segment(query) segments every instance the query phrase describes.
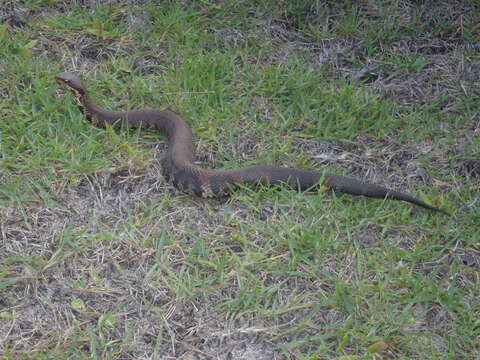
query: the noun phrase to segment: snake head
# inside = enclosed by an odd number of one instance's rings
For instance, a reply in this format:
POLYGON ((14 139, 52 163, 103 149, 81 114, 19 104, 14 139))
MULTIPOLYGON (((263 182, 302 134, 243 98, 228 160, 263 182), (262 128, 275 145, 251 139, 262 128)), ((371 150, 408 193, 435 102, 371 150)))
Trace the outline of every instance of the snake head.
POLYGON ((77 94, 82 95, 86 94, 86 90, 79 78, 74 74, 70 72, 64 72, 55 76, 55 79, 57 83, 66 88, 72 91, 77 94))

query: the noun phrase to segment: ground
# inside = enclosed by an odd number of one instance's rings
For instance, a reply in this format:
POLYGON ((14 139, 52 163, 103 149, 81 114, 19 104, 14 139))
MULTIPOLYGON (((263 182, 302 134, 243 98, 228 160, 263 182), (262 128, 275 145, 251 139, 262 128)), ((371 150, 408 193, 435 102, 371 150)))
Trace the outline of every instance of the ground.
POLYGON ((480 7, 476 1, 263 1, 110 1, 8 0, 1 11, 0 114, 0 347, 4 358, 213 359, 479 359, 480 355, 480 233, 479 198, 480 159, 480 7), (200 199, 180 193, 162 178, 159 160, 166 149, 166 138, 151 130, 99 129, 83 119, 71 96, 54 84, 54 74, 67 70, 79 73, 96 101, 109 108, 169 107, 189 121, 197 137, 198 165, 211 168, 227 168, 262 163, 331 171, 408 192, 452 213, 451 218, 400 202, 367 199, 326 192, 300 193, 287 189, 242 189, 227 199, 200 199))

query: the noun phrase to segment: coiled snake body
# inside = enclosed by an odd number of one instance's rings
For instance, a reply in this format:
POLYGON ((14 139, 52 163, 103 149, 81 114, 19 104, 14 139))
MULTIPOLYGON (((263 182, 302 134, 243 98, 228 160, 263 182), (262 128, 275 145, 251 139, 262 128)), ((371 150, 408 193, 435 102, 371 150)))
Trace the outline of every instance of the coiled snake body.
POLYGON ((293 188, 301 190, 312 190, 320 186, 353 195, 361 195, 373 198, 389 198, 409 202, 430 210, 448 214, 447 212, 429 205, 422 201, 407 194, 385 188, 378 185, 365 183, 357 180, 338 175, 324 174, 320 172, 273 166, 257 165, 227 170, 209 170, 200 168, 194 165, 194 137, 190 127, 183 118, 169 110, 146 109, 129 111, 111 111, 104 109, 92 101, 79 78, 72 73, 66 72, 56 76, 56 82, 73 92, 76 98, 77 104, 87 119, 101 126, 108 123, 114 126, 124 123, 131 127, 152 126, 167 134, 168 140, 168 151, 162 162, 163 174, 177 189, 203 197, 219 197, 227 195, 240 185, 262 184, 267 186, 279 184, 286 184, 293 188))

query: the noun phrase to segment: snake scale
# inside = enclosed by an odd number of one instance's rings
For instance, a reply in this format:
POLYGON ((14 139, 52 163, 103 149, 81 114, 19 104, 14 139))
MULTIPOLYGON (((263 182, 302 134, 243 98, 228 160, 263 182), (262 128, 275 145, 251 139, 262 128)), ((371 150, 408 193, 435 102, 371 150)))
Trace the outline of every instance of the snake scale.
POLYGON ((67 89, 73 92, 78 106, 86 118, 93 123, 102 126, 109 124, 116 126, 123 123, 132 127, 153 126, 168 136, 168 151, 162 162, 162 170, 165 178, 181 191, 194 194, 200 197, 218 197, 227 196, 240 185, 251 185, 262 184, 266 186, 285 184, 292 188, 300 190, 312 190, 322 186, 329 189, 352 195, 361 195, 372 198, 388 198, 405 201, 430 210, 448 214, 446 211, 434 207, 410 195, 382 187, 378 185, 366 183, 343 176, 312 171, 283 167, 263 165, 256 165, 226 170, 211 170, 200 168, 194 164, 195 151, 194 146, 194 137, 191 129, 185 120, 175 113, 169 110, 146 109, 127 111, 110 111, 101 107, 91 99, 84 85, 76 75, 70 72, 64 72, 55 77, 56 82, 67 89))

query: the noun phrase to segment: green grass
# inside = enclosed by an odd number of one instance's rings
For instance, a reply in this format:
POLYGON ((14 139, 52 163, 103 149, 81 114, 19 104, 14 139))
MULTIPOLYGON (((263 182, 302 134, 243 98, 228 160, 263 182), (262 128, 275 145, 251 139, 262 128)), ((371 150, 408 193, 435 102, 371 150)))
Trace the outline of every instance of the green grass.
POLYGON ((462 162, 479 159, 478 88, 475 84, 475 65, 480 59, 473 47, 479 37, 479 6, 472 0, 452 8, 446 1, 433 5, 400 0, 330 3, 295 1, 163 2, 131 7, 124 4, 96 5, 88 9, 58 1, 25 1, 22 6, 32 12, 23 26, 0 26, 0 267, 0 348, 5 358, 77 358, 180 357, 190 351, 225 356, 228 349, 241 347, 235 334, 259 335, 245 344, 255 344, 258 359, 270 350, 280 359, 369 359, 375 357, 403 359, 473 359, 479 355, 479 241, 478 172, 466 177, 462 162), (228 201, 196 199, 173 190, 160 176, 158 160, 166 137, 150 130, 98 128, 82 119, 71 94, 60 91, 53 79, 55 74, 73 68, 82 76, 93 98, 108 108, 169 107, 187 119, 197 138, 197 155, 205 167, 231 168, 256 163, 323 169, 400 188, 455 214, 451 219, 400 202, 373 200, 323 192, 305 194, 286 189, 240 189, 228 201), (355 72, 373 64, 371 77, 354 77, 355 72))

